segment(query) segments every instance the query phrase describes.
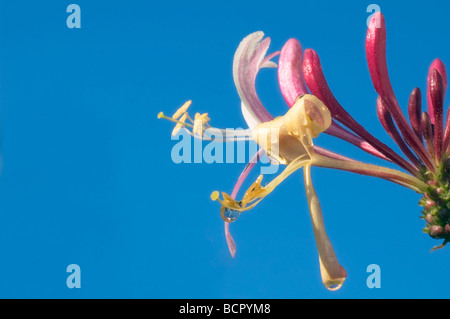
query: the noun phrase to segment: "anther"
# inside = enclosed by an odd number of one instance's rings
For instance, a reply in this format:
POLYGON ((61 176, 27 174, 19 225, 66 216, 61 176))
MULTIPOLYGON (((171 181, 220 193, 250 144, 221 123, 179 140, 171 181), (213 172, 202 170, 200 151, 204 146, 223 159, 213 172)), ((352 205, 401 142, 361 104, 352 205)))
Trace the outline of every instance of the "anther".
POLYGON ((181 115, 185 113, 191 104, 193 102, 190 100, 186 102, 173 114, 172 119, 178 119, 181 115))

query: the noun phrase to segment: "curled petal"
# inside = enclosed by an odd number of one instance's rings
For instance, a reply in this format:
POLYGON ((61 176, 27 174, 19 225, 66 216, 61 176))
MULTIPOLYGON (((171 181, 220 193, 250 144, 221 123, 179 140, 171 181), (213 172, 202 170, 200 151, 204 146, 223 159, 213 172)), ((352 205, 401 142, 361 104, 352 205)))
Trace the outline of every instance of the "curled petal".
POLYGON ((295 39, 289 39, 283 47, 280 54, 278 73, 279 83, 282 94, 289 107, 293 106, 296 100, 299 95, 308 94, 308 91, 305 84, 303 74, 303 59, 302 48, 299 41, 295 39))
POLYGON ((256 122, 266 122, 274 119, 263 106, 256 92, 255 84, 256 76, 261 67, 274 66, 267 60, 265 60, 265 56, 270 44, 270 37, 263 40, 264 33, 259 31, 249 35, 243 39, 235 53, 233 64, 233 77, 237 90, 242 102, 242 110, 246 120, 250 128, 254 126, 256 122))
POLYGON ((241 102, 241 108, 242 114, 249 128, 253 128, 258 125, 262 121, 254 114, 256 113, 252 112, 250 108, 243 102, 241 102))

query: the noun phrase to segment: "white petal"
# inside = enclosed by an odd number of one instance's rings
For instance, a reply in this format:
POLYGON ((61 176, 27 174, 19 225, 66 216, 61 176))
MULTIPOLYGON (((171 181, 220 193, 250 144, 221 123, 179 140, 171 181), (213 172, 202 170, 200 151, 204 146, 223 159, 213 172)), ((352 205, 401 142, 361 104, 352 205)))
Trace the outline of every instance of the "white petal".
POLYGON ((271 121, 273 118, 267 111, 262 104, 256 92, 255 83, 258 71, 263 67, 277 67, 274 63, 269 61, 275 54, 270 55, 266 59, 266 53, 270 44, 270 38, 263 39, 264 33, 259 31, 249 35, 242 40, 235 54, 233 64, 233 77, 237 90, 242 102, 242 110, 244 117, 250 128, 255 127, 255 123, 271 121))
POLYGON ((251 109, 250 107, 243 102, 241 102, 241 108, 243 116, 249 128, 252 129, 257 125, 261 122, 260 121, 259 119, 251 109))

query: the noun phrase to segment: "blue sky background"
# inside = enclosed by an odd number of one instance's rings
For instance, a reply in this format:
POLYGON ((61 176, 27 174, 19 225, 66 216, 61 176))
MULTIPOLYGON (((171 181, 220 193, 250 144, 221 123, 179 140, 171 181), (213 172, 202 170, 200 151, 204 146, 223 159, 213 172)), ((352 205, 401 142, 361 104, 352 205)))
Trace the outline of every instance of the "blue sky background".
MULTIPOLYGON (((440 243, 421 233, 424 223, 420 218, 419 195, 386 181, 327 169, 313 168, 313 179, 322 204, 328 234, 349 277, 340 291, 330 293, 322 285, 301 172, 294 174, 251 212, 243 215, 231 227, 238 248, 234 260, 228 253, 218 204, 208 198, 215 189, 230 192, 245 164, 173 164, 170 151, 176 142, 170 139, 172 124, 155 118, 159 110, 170 114, 189 98, 193 100, 192 112, 209 112, 213 125, 220 127, 245 127, 232 77, 232 57, 241 39, 259 29, 272 38, 271 51, 277 50, 291 37, 299 38, 304 48, 313 48, 318 52, 329 84, 341 104, 372 133, 396 149, 377 120, 375 106, 376 94, 372 86, 365 59, 366 9, 370 3, 377 3, 386 17, 388 37, 388 61, 392 84, 404 111, 410 91, 417 86, 424 92, 429 64, 438 56, 449 66, 450 50, 448 15, 450 7, 447 1, 228 1, 224 2, 198 1, 75 1, 81 8, 81 29, 68 29, 66 8, 72 1, 0 1, 0 110, 2 162, 0 181, 0 298, 450 298, 449 248, 430 253, 430 248, 440 243), (66 266, 77 263, 81 268, 81 289, 68 289, 66 266), (377 263, 381 269, 381 289, 368 289, 366 267, 377 263)), ((275 70, 262 70, 257 82, 259 96, 273 115, 282 115, 287 109, 279 91, 275 70)), ((381 163, 355 148, 328 136, 319 136, 316 144, 358 159, 381 163)))

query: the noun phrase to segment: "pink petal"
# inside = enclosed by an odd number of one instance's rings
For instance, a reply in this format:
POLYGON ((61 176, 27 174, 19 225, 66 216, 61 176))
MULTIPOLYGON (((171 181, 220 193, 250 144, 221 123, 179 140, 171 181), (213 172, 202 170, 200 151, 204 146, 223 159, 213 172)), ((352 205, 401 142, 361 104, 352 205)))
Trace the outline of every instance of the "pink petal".
POLYGON ((324 132, 332 136, 334 136, 346 141, 360 148, 368 153, 383 159, 387 161, 391 161, 388 158, 376 149, 370 144, 366 141, 358 136, 348 131, 342 127, 333 120, 329 128, 324 132))
POLYGON ((329 109, 333 117, 358 135, 378 151, 395 163, 411 173, 417 173, 417 168, 412 165, 372 135, 361 125, 355 120, 351 116, 338 102, 332 93, 327 83, 323 73, 319 57, 315 51, 311 49, 306 49, 304 57, 303 70, 306 83, 311 93, 319 98, 329 109))
POLYGON ((398 131, 392 119, 392 117, 387 108, 382 98, 378 96, 377 103, 377 114, 380 121, 383 127, 390 136, 399 147, 405 155, 409 158, 412 163, 418 167, 422 166, 420 162, 417 158, 411 151, 407 145, 398 131))
POLYGON ((388 98, 390 102, 396 100, 390 81, 387 68, 386 57, 386 33, 384 16, 380 12, 374 13, 370 21, 367 33, 366 42, 366 54, 370 73, 375 90, 384 98, 388 98))
POLYGON ((229 224, 231 223, 225 222, 224 223, 225 231, 225 235, 227 243, 230 253, 233 259, 235 256, 236 250, 236 246, 233 238, 229 230, 229 224))
POLYGON ((444 132, 443 151, 449 152, 450 140, 450 108, 447 109, 446 124, 444 132))
POLYGON ((426 112, 422 112, 421 119, 421 127, 424 139, 428 149, 432 154, 434 151, 434 137, 432 125, 431 120, 428 113, 426 112))
MULTIPOLYGON (((447 75, 445 66, 441 60, 439 59, 435 59, 430 66, 428 75, 427 80, 427 87, 430 88, 431 80, 431 74, 433 70, 437 70, 442 80, 443 88, 443 97, 445 94, 445 92, 447 88, 447 75)), ((435 113, 431 99, 431 93, 429 89, 428 88, 427 93, 428 113, 433 125, 435 122, 435 113)))
POLYGON ((239 95, 242 101, 242 107, 245 108, 246 120, 247 122, 251 117, 252 119, 249 124, 249 128, 257 122, 266 122, 273 119, 262 104, 256 92, 255 83, 257 74, 260 69, 261 68, 268 65, 268 61, 264 59, 270 43, 270 37, 263 40, 264 33, 259 31, 249 35, 243 39, 235 53, 233 64, 233 77, 239 95))
POLYGON ((415 88, 412 92, 409 99, 408 108, 408 112, 410 120, 411 125, 415 133, 419 140, 423 139, 422 138, 420 119, 421 117, 421 92, 419 88, 415 88))
POLYGON ((338 159, 344 161, 348 161, 355 162, 355 160, 333 152, 325 149, 315 145, 314 144, 313 148, 316 153, 322 155, 335 159, 338 159))
MULTIPOLYGON (((235 199, 240 188, 247 177, 255 165, 264 154, 264 150, 260 149, 252 158, 246 166, 240 175, 236 183, 230 196, 231 198, 235 199)), ((225 231, 225 235, 227 243, 231 255, 234 259, 236 250, 236 245, 234 240, 230 232, 229 227, 230 222, 224 222, 225 231)))
POLYGON ((278 75, 280 88, 284 98, 289 107, 293 106, 296 100, 299 95, 308 94, 308 91, 305 84, 303 74, 303 58, 302 49, 299 41, 295 39, 289 39, 283 47, 280 55, 279 62, 278 75))
POLYGON ((434 139, 435 159, 441 159, 442 152, 443 136, 443 111, 444 87, 442 79, 440 74, 435 68, 430 71, 428 82, 428 88, 427 92, 429 96, 429 101, 428 110, 433 112, 433 118, 430 113, 430 119, 432 124, 434 124, 434 139))
POLYGON ((375 90, 380 95, 398 127, 403 137, 410 147, 430 170, 434 171, 435 166, 431 156, 427 151, 422 143, 409 125, 400 108, 392 88, 388 73, 386 58, 386 30, 384 17, 381 12, 376 12, 370 21, 367 33, 366 42, 366 54, 369 70, 375 90))

